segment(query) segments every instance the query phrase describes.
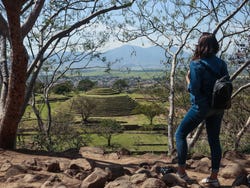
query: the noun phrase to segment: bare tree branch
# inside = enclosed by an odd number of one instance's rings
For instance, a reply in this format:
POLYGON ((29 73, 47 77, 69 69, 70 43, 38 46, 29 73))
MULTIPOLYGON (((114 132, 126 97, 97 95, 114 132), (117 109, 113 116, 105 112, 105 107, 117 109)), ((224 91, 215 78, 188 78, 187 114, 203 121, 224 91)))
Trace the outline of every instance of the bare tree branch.
POLYGON ((235 150, 237 150, 241 139, 244 134, 248 129, 250 125, 250 117, 249 115, 247 122, 246 123, 238 133, 236 137, 235 146, 235 150))
POLYGON ((248 2, 250 1, 248 0, 244 0, 240 6, 238 7, 237 8, 234 12, 227 17, 219 24, 218 25, 213 32, 214 36, 222 26, 223 25, 229 20, 237 13, 238 13, 243 6, 248 2))
POLYGON ((3 16, 2 15, 1 13, 0 15, 0 34, 9 39, 9 31, 8 33, 9 30, 7 22, 3 16))
POLYGON ((249 60, 245 62, 239 69, 234 72, 234 73, 230 78, 231 82, 232 81, 247 67, 250 63, 250 60, 249 60))
POLYGON ((236 91, 232 94, 231 99, 232 99, 239 93, 243 90, 249 87, 250 87, 250 83, 248 83, 242 86, 236 91))
POLYGON ((21 10, 21 14, 23 14, 25 12, 35 3, 34 0, 30 0, 28 4, 26 4, 24 8, 21 10))
POLYGON ((35 3, 35 4, 34 8, 29 16, 22 26, 21 28, 22 32, 22 37, 24 38, 27 34, 32 28, 38 17, 43 7, 45 0, 37 0, 35 3))
POLYGON ((55 41, 56 40, 60 40, 65 37, 68 36, 69 33, 85 24, 89 23, 90 21, 98 16, 114 10, 118 10, 121 9, 126 8, 132 5, 135 0, 130 1, 132 2, 119 6, 114 5, 114 6, 104 9, 98 11, 92 14, 88 17, 74 24, 69 28, 58 33, 51 37, 50 39, 43 47, 39 52, 36 58, 33 63, 32 63, 28 69, 27 74, 27 76, 28 74, 27 79, 35 67, 40 58, 44 53, 51 43, 55 41))

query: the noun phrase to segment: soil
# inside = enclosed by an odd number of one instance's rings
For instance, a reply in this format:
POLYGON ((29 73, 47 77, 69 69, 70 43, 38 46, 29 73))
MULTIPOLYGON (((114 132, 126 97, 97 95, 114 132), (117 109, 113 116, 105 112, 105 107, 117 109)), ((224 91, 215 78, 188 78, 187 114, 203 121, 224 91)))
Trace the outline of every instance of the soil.
MULTIPOLYGON (((55 153, 43 152, 24 150, 17 150, 13 151, 0 149, 0 168, 4 163, 9 162, 13 165, 21 165, 25 161, 29 161, 35 159, 38 161, 43 161, 56 160, 60 162, 60 166, 64 166, 69 165, 71 161, 76 159, 83 158, 90 162, 90 164, 95 163, 95 166, 103 167, 108 166, 116 165, 118 164, 123 166, 132 171, 136 171, 139 165, 143 163, 152 164, 160 163, 166 166, 171 165, 175 167, 177 166, 177 163, 173 164, 173 160, 164 154, 158 155, 151 154, 147 154, 136 156, 131 156, 127 155, 125 156, 121 156, 116 153, 108 154, 103 154, 99 152, 88 152, 82 153, 76 150, 70 150, 66 152, 60 153, 55 153)), ((15 181, 11 182, 6 182, 6 171, 0 169, 0 187, 6 188, 11 187, 18 187, 15 181)), ((190 177, 196 179, 198 182, 204 178, 205 178, 209 175, 206 173, 197 172, 192 169, 188 169, 187 172, 190 177)), ((236 178, 224 178, 220 176, 219 177, 220 182, 223 187, 230 187, 235 179, 236 178)), ((45 170, 39 170, 37 171, 32 171, 32 174, 39 174, 47 178, 54 174, 45 170)), ((40 187, 42 179, 27 184, 28 187, 40 187)), ((69 181, 62 171, 55 173, 64 181, 69 181)), ((244 159, 250 162, 250 155, 244 155, 244 159)), ((72 186, 74 183, 79 186, 79 181, 72 182, 72 186)), ((249 165, 246 169, 249 175, 250 171, 249 165)), ((226 160, 227 159, 223 159, 222 162, 226 160)))

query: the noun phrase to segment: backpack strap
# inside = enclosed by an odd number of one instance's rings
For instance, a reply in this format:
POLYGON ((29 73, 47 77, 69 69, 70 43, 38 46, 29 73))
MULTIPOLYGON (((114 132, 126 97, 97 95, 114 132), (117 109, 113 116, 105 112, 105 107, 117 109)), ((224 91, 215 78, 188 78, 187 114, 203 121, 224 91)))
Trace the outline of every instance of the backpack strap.
POLYGON ((218 79, 221 77, 221 76, 214 71, 205 63, 201 60, 198 61, 203 65, 204 65, 204 66, 206 69, 207 70, 218 79))

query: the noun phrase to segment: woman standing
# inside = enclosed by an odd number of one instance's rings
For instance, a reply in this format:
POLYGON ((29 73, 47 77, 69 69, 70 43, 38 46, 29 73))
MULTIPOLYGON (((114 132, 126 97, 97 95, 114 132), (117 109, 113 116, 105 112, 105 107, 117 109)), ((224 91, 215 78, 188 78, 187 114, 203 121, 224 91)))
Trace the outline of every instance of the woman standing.
POLYGON ((210 147, 211 155, 211 163, 212 168, 210 176, 202 180, 202 183, 216 187, 220 186, 217 176, 219 170, 221 158, 221 153, 220 139, 219 139, 221 123, 223 117, 224 111, 222 110, 214 109, 210 107, 210 103, 212 96, 212 92, 213 86, 217 78, 213 76, 210 72, 206 70, 205 64, 211 68, 214 72, 221 76, 228 75, 227 65, 224 61, 216 56, 216 55, 219 50, 219 46, 218 42, 213 34, 209 33, 203 33, 198 42, 194 55, 190 64, 190 69, 186 77, 186 79, 188 86, 188 90, 190 93, 191 102, 191 106, 189 110, 178 127, 175 134, 177 151, 178 155, 178 166, 177 175, 183 179, 187 181, 190 179, 187 175, 185 169, 187 154, 187 143, 186 139, 187 135, 191 132, 203 121, 205 121, 208 141, 210 147))

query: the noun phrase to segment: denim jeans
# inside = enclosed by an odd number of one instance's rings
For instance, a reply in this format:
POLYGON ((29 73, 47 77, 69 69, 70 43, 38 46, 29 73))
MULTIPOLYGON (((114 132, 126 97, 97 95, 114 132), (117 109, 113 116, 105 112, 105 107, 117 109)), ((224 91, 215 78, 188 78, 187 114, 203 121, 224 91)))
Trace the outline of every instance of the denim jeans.
POLYGON ((188 134, 194 130, 203 120, 205 120, 206 126, 207 135, 211 153, 212 172, 218 172, 219 170, 221 158, 221 153, 220 139, 219 139, 221 123, 223 116, 224 112, 223 110, 219 110, 211 109, 208 107, 203 107, 193 104, 187 113, 178 127, 175 134, 177 151, 178 157, 178 165, 181 166, 185 166, 186 162, 187 154, 188 150, 187 146, 187 142, 186 138, 188 134))

